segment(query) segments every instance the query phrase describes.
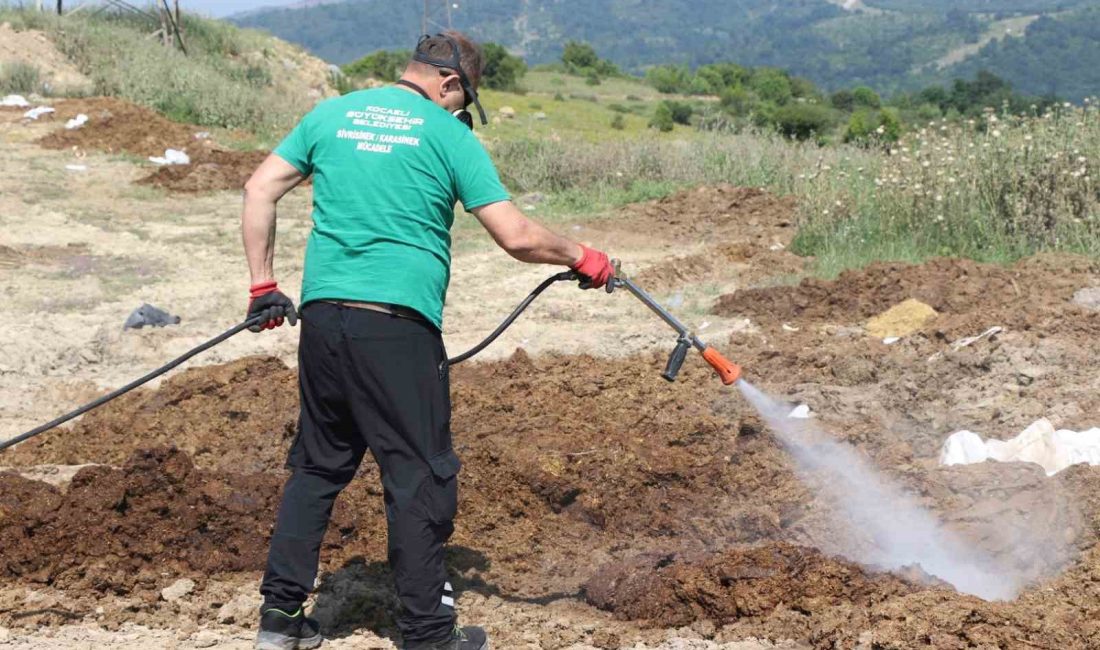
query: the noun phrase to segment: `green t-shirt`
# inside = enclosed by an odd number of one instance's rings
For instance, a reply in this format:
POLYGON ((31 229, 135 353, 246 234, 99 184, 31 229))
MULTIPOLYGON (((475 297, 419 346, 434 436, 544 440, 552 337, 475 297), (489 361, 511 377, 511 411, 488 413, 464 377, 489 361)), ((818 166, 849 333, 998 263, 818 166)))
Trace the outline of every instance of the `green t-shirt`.
POLYGON ((450 232, 457 200, 470 210, 509 198, 486 151, 470 130, 447 111, 418 95, 395 86, 359 91, 325 101, 312 109, 273 152, 306 175, 313 174, 313 228, 307 243, 301 304, 321 299, 390 303, 414 309, 442 330, 442 311, 450 275, 450 232))

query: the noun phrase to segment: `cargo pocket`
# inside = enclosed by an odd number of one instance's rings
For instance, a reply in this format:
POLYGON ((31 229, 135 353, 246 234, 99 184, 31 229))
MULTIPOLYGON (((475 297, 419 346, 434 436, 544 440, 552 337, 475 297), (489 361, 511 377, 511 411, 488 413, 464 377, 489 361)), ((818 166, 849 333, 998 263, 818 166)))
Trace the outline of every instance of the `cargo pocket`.
POLYGON ((428 486, 428 513, 433 523, 441 525, 452 522, 457 513, 458 499, 458 483, 457 476, 461 468, 461 462, 452 448, 440 453, 429 459, 431 470, 431 480, 426 482, 428 486))

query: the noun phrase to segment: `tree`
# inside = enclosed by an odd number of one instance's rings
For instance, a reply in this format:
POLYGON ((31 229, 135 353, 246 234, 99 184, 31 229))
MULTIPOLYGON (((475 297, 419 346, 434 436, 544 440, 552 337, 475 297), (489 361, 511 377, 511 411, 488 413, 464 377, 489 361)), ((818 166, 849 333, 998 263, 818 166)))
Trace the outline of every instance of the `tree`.
POLYGON ((830 98, 830 102, 835 109, 847 112, 852 111, 855 105, 855 100, 852 92, 846 89, 842 89, 833 93, 830 98))
POLYGON ((399 78, 412 55, 412 51, 402 50, 392 51, 378 50, 342 67, 343 73, 350 77, 368 77, 387 82, 394 82, 399 78))
POLYGON ((781 107, 775 112, 774 121, 777 129, 785 136, 800 140, 806 140, 814 136, 820 136, 832 129, 835 123, 833 113, 827 108, 821 105, 792 103, 781 107))
POLYGON ((859 86, 852 90, 852 98, 854 106, 877 109, 882 105, 880 96, 873 90, 866 86, 859 86))
POLYGON ((763 100, 772 102, 778 105, 785 105, 791 99, 793 94, 789 77, 785 71, 772 68, 758 68, 754 72, 750 85, 763 100))
POLYGON ((485 66, 482 79, 485 86, 489 88, 498 90, 515 91, 519 89, 519 80, 525 75, 527 68, 526 63, 519 57, 511 54, 501 45, 491 42, 483 43, 483 50, 485 66))
POLYGON ((565 45, 561 59, 571 72, 576 72, 580 70, 596 68, 599 63, 599 58, 592 46, 586 43, 570 40, 565 45))
POLYGON ((684 93, 692 83, 692 75, 686 66, 666 64, 651 67, 646 72, 646 81, 661 93, 684 93))

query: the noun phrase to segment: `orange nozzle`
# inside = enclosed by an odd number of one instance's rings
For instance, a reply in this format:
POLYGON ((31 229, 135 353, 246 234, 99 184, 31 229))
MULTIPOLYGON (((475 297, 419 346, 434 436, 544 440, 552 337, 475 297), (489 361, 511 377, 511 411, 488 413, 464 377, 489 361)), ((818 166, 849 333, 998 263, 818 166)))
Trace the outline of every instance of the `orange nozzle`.
POLYGON ((741 367, 727 359, 713 347, 707 347, 702 353, 703 357, 715 370, 725 385, 730 385, 736 382, 741 376, 742 371, 741 367))

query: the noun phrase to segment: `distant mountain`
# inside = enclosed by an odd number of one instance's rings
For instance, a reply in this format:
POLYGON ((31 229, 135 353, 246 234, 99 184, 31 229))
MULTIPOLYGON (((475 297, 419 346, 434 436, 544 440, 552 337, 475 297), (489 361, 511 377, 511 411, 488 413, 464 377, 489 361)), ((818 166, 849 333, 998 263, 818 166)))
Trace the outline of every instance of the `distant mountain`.
MULTIPOLYGON (((454 26, 482 40, 497 41, 534 64, 557 60, 567 39, 590 42, 600 55, 635 73, 660 63, 700 64, 724 61, 786 68, 828 89, 865 84, 887 93, 969 74, 980 65, 1002 75, 1023 92, 1042 94, 1054 90, 1074 100, 1100 92, 1100 24, 1094 0, 776 0, 457 0, 453 15, 454 26)), ((407 49, 414 43, 420 29, 422 3, 409 0, 346 0, 303 7, 260 10, 231 19, 239 25, 263 29, 302 45, 326 60, 343 64, 377 49, 407 49)))

